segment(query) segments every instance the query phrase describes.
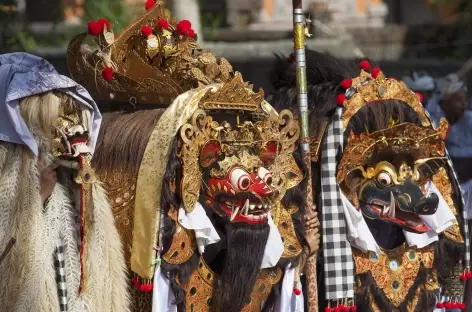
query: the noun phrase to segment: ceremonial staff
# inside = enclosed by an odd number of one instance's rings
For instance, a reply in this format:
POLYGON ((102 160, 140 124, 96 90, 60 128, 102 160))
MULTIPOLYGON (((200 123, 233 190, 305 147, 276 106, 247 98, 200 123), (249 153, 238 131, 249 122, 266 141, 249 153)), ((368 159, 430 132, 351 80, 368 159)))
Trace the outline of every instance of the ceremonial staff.
MULTIPOLYGON (((301 136, 301 144, 303 152, 303 157, 307 170, 308 175, 307 180, 307 202, 306 217, 313 217, 314 212, 312 182, 311 166, 310 143, 309 129, 308 112, 307 83, 305 52, 305 31, 306 25, 302 5, 302 0, 293 0, 294 38, 294 43, 296 63, 298 103, 300 112, 301 136)), ((308 259, 305 266, 305 275, 307 283, 306 287, 307 291, 308 312, 318 312, 317 282, 316 273, 316 254, 308 259)))

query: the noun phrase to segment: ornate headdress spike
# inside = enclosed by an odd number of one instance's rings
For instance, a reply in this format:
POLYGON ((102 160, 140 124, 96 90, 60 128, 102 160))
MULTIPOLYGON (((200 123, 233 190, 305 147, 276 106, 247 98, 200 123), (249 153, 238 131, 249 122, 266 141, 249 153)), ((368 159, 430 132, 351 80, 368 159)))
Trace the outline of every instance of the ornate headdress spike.
POLYGON ((402 101, 411 107, 419 116, 423 126, 430 126, 430 122, 424 111, 420 97, 412 91, 402 82, 392 78, 386 78, 379 68, 373 67, 370 74, 368 70, 372 67, 368 61, 363 61, 360 63, 361 71, 359 76, 351 80, 344 80, 341 84, 342 88, 347 91, 343 94, 339 94, 336 99, 340 106, 344 106, 343 121, 344 128, 346 128, 352 116, 364 106, 377 101, 392 100, 402 101))
POLYGON ((258 93, 253 92, 251 88, 248 88, 246 82, 244 82, 242 75, 237 72, 232 80, 226 83, 220 88, 210 89, 207 93, 201 100, 199 106, 200 108, 208 110, 239 110, 255 112, 261 111, 261 104, 264 100, 264 92, 261 88, 258 93))
POLYGON ((158 2, 152 5, 146 5, 147 11, 144 15, 129 25, 115 38, 109 22, 103 19, 89 23, 89 32, 78 35, 70 43, 67 52, 67 60, 70 73, 72 77, 90 91, 95 98, 101 102, 120 102, 136 104, 148 104, 169 105, 179 94, 196 87, 213 83, 229 81, 233 75, 233 69, 229 62, 223 58, 219 61, 209 52, 203 52, 195 41, 196 35, 189 21, 185 20, 178 22, 167 19, 162 2, 158 2), (94 38, 96 49, 92 48, 84 42, 88 35, 94 38))

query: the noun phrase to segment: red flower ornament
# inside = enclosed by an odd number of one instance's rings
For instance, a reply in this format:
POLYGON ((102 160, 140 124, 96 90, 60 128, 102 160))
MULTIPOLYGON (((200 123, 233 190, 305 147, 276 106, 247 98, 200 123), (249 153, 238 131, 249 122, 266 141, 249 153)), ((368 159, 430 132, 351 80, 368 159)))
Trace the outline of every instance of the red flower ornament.
POLYGON ((376 79, 380 73, 381 72, 380 68, 376 67, 375 66, 372 70, 371 74, 374 79, 376 79))
POLYGON ((188 36, 189 31, 191 30, 191 26, 192 26, 190 21, 186 20, 181 20, 177 25, 177 31, 182 35, 188 36))
POLYGON ((104 80, 109 81, 111 81, 112 80, 114 76, 114 72, 113 72, 112 68, 108 67, 105 67, 102 72, 102 77, 103 75, 104 80))
POLYGON ((169 23, 166 19, 162 18, 160 19, 159 19, 157 23, 158 27, 164 29, 168 29, 169 27, 169 23))
POLYGON ((141 31, 142 35, 145 37, 150 37, 148 36, 152 35, 153 31, 152 27, 148 26, 142 26, 141 31))
POLYGON ((196 34, 194 30, 192 29, 191 29, 187 32, 187 36, 191 38, 195 38, 196 34))
POLYGON ((341 87, 345 89, 347 89, 351 87, 352 85, 352 80, 350 79, 344 79, 341 83, 341 87))
POLYGON ((147 0, 145 4, 145 8, 147 11, 151 9, 156 3, 155 0, 147 0))
POLYGON ((360 68, 364 70, 365 71, 369 70, 371 66, 370 62, 366 60, 364 60, 360 62, 360 68))
POLYGON ((337 104, 340 106, 344 106, 345 96, 344 94, 338 94, 336 97, 337 104))
POLYGON ((107 30, 111 30, 111 24, 108 20, 104 18, 101 18, 96 21, 101 25, 101 32, 103 32, 105 25, 107 29, 107 30))
POLYGON ((88 23, 88 33, 91 35, 95 36, 99 36, 101 33, 103 28, 102 24, 101 24, 97 21, 92 21, 88 23))

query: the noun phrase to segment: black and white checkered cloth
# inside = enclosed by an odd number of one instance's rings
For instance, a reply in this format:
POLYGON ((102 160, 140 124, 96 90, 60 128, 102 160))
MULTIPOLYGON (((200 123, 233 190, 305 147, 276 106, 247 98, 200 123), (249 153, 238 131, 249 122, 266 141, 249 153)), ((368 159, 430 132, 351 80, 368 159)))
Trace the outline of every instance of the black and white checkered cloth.
POLYGON ((57 246, 54 255, 54 264, 56 272, 56 278, 58 293, 59 303, 61 312, 67 312, 68 310, 67 290, 65 268, 65 260, 64 247, 62 239, 58 239, 57 246))
POLYGON ((337 159, 337 154, 341 155, 343 147, 343 133, 342 112, 343 108, 339 106, 336 110, 325 135, 321 157, 321 182, 323 247, 325 282, 326 299, 331 300, 336 300, 354 297, 354 265, 351 247, 347 235, 347 230, 340 191, 336 181, 337 159))

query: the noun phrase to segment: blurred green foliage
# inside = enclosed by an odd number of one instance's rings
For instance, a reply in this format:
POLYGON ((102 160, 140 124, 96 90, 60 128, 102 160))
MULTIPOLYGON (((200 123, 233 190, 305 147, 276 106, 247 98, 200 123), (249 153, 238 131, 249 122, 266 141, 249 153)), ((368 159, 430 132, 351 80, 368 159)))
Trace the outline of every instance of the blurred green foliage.
MULTIPOLYGON (((64 25, 63 23, 51 22, 50 28, 46 31, 37 31, 20 15, 15 12, 6 13, 0 10, 0 53, 17 51, 34 52, 52 48, 65 49, 72 38, 76 35, 86 30, 88 21, 95 20, 102 17, 108 19, 112 24, 116 34, 129 23, 135 16, 135 11, 124 5, 123 1, 111 0, 86 0, 84 4, 85 14, 82 25, 64 25)), ((14 4, 14 0, 7 0, 14 4)))
MULTIPOLYGON (((222 12, 214 13, 216 12, 202 12, 200 19, 202 29, 203 33, 204 39, 211 41, 213 37, 216 30, 222 27, 225 21, 225 14, 222 12)), ((205 7, 207 0, 198 0, 200 8, 205 7)))
POLYGON ((132 10, 124 4, 124 1, 112 0, 86 0, 84 6, 85 14, 84 21, 87 22, 92 20, 96 20, 100 18, 105 18, 109 20, 112 24, 114 33, 117 34, 127 25, 129 24, 134 17, 136 10, 132 10))

